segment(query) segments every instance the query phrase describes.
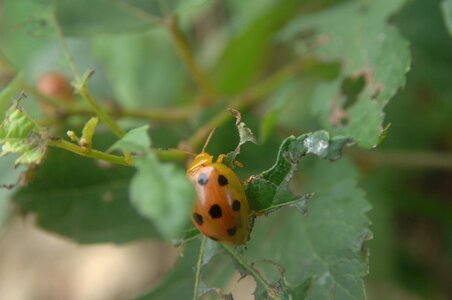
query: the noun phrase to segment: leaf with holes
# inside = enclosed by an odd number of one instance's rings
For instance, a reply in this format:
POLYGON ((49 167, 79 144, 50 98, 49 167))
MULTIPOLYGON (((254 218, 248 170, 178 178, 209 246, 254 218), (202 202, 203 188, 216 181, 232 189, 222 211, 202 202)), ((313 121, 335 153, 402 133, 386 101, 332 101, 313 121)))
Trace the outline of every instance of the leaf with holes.
POLYGON ((15 165, 23 164, 27 165, 40 164, 46 154, 47 148, 47 141, 45 135, 45 130, 36 124, 23 110, 19 105, 19 103, 16 103, 9 108, 5 114, 5 117, 3 121, 0 125, 0 145, 2 145, 2 149, 0 157, 11 153, 21 154, 15 161, 15 165))
POLYGON ((283 141, 280 147, 276 162, 272 168, 250 178, 246 186, 246 191, 247 197, 253 210, 260 213, 265 213, 283 206, 291 205, 295 205, 300 208, 304 208, 304 203, 310 196, 309 194, 301 196, 293 194, 289 189, 289 184, 298 166, 300 159, 307 154, 311 153, 325 159, 333 161, 340 158, 342 149, 351 139, 339 136, 331 138, 328 132, 324 131, 318 131, 311 133, 305 134, 298 137, 290 137, 283 141))
POLYGON ((319 116, 326 127, 334 133, 346 135, 353 137, 359 146, 369 148, 375 146, 378 142, 383 129, 382 125, 384 116, 383 109, 388 102, 405 83, 405 76, 410 66, 410 55, 407 41, 403 39, 395 28, 387 24, 388 17, 398 10, 405 1, 382 0, 369 2, 351 1, 334 6, 326 11, 297 18, 286 27, 281 34, 282 39, 291 43, 295 41, 296 48, 300 55, 307 55, 310 51, 326 61, 340 61, 342 65, 342 70, 336 80, 320 84, 312 97, 311 106, 312 112, 319 116), (355 84, 356 91, 348 94, 344 90, 348 80, 355 84), (360 80, 364 83, 360 87, 360 80))
POLYGON ((257 142, 255 137, 253 133, 249 127, 247 127, 245 123, 241 121, 241 114, 239 111, 230 108, 229 111, 234 117, 236 120, 236 127, 239 134, 239 143, 234 151, 230 152, 224 157, 223 162, 224 163, 230 166, 237 162, 235 160, 236 156, 240 153, 241 146, 246 143, 249 142, 256 144, 257 142))
POLYGON ((368 273, 366 242, 371 236, 368 226, 370 222, 365 213, 371 208, 364 196, 364 192, 356 186, 357 172, 347 160, 343 159, 333 164, 317 160, 305 170, 311 175, 305 183, 306 189, 315 191, 316 197, 309 203, 309 212, 307 216, 302 215, 299 211, 291 209, 282 209, 272 214, 267 218, 258 218, 251 239, 247 245, 248 250, 244 255, 246 260, 255 262, 254 266, 259 270, 262 276, 271 277, 276 273, 274 267, 263 263, 270 260, 284 269, 284 276, 290 288, 289 292, 294 299, 365 299, 364 287, 362 277, 368 273), (294 297, 301 294, 305 296, 301 298, 294 297))

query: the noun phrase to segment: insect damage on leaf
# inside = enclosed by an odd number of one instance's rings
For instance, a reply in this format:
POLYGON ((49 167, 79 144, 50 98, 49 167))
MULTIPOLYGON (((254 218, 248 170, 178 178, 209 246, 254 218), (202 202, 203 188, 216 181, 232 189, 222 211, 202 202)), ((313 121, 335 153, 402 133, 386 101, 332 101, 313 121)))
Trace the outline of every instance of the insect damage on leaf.
POLYGON ((0 145, 2 145, 0 156, 4 156, 10 153, 15 153, 20 155, 15 162, 16 166, 20 164, 31 165, 41 163, 47 151, 47 141, 45 137, 45 129, 37 125, 31 117, 24 112, 18 101, 6 111, 3 121, 0 125, 0 145))
POLYGON ((234 151, 231 152, 226 155, 223 161, 226 164, 231 166, 238 163, 234 160, 239 153, 240 155, 240 150, 241 146, 247 142, 251 142, 257 144, 256 138, 249 127, 247 127, 245 123, 241 121, 241 114, 239 111, 232 108, 228 108, 229 112, 233 115, 236 120, 236 125, 239 135, 239 143, 234 151))
POLYGON ((248 181, 246 188, 246 193, 252 209, 258 213, 267 213, 282 206, 293 205, 305 211, 305 201, 310 198, 313 194, 299 195, 293 194, 289 189, 289 184, 297 168, 299 162, 302 157, 311 153, 325 159, 333 161, 341 157, 342 148, 351 141, 349 138, 340 136, 331 138, 328 132, 324 131, 319 131, 295 137, 291 136, 284 140, 280 147, 276 162, 273 167, 257 175, 252 176, 248 181))
POLYGON ((388 18, 393 14, 404 4, 405 0, 383 0, 370 2, 350 1, 333 6, 329 9, 313 14, 296 18, 287 25, 280 35, 281 39, 295 46, 295 50, 302 56, 313 54, 326 62, 336 61, 341 63, 341 70, 337 78, 331 81, 323 82, 316 87, 310 102, 311 111, 320 117, 325 127, 332 132, 353 137, 359 146, 370 148, 378 144, 384 118, 383 109, 388 102, 405 83, 405 76, 410 67, 410 53, 407 41, 402 38, 397 29, 388 24, 388 18), (342 88, 351 82, 355 82, 353 97, 349 98, 342 88))

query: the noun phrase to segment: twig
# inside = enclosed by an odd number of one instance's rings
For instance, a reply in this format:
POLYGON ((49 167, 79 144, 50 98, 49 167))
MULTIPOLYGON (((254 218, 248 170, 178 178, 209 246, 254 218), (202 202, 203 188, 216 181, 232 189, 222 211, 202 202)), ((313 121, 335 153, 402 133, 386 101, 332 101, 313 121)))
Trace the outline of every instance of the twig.
POLYGON ((422 151, 385 150, 371 150, 347 149, 346 153, 351 155, 355 159, 365 165, 369 165, 375 167, 387 166, 411 168, 429 169, 437 169, 452 170, 452 153, 446 153, 422 151))
POLYGON ((210 96, 215 96, 215 90, 212 84, 205 73, 195 60, 186 37, 183 34, 180 29, 177 16, 173 16, 168 19, 167 26, 170 32, 173 41, 183 62, 187 68, 193 79, 205 95, 210 96))
POLYGON ((120 138, 124 136, 124 132, 122 130, 108 115, 96 101, 89 91, 87 87, 88 80, 93 75, 93 70, 90 70, 81 77, 77 69, 74 61, 70 51, 64 39, 64 34, 58 21, 54 13, 52 16, 54 25, 56 29, 59 42, 62 50, 70 66, 72 73, 76 80, 76 88, 82 96, 93 109, 101 120, 105 122, 110 129, 120 138))
POLYGON ((88 157, 108 162, 119 165, 129 166, 132 164, 127 159, 122 156, 113 155, 100 151, 92 149, 85 148, 77 145, 73 143, 57 138, 59 139, 52 139, 48 140, 48 146, 59 148, 75 153, 81 156, 88 157))
MULTIPOLYGON (((156 122, 176 122, 189 120, 191 118, 196 114, 196 109, 192 107, 179 107, 157 108, 149 108, 131 109, 119 107, 111 106, 103 106, 103 110, 115 118, 128 117, 150 120, 156 122)), ((93 111, 85 107, 77 106, 70 106, 62 109, 64 110, 60 113, 64 116, 75 115, 92 115, 93 111)))
MULTIPOLYGON (((241 95, 233 99, 228 106, 238 110, 244 110, 249 108, 266 99, 263 97, 267 95, 277 88, 289 78, 295 75, 303 67, 310 67, 317 62, 313 59, 307 59, 297 63, 293 63, 293 62, 276 72, 268 78, 259 83, 241 95)), ((232 117, 230 113, 226 110, 222 110, 217 114, 215 115, 194 133, 187 142, 194 150, 201 145, 211 130, 219 126, 224 123, 232 117)))
POLYGON ((124 132, 114 120, 110 118, 110 117, 103 109, 95 100, 89 91, 87 87, 88 81, 92 75, 94 71, 93 70, 89 70, 77 85, 77 89, 82 96, 94 110, 99 118, 106 123, 108 127, 112 130, 115 135, 120 138, 124 136, 124 132))
MULTIPOLYGON (((246 262, 242 256, 241 256, 229 246, 222 244, 223 247, 240 266, 245 269, 251 274, 258 284, 260 284, 269 292, 273 290, 271 286, 254 267, 250 265, 246 262)), ((279 299, 279 297, 275 297, 275 299, 279 299)))
POLYGON ((205 249, 205 245, 207 238, 203 236, 201 241, 199 253, 196 270, 195 277, 194 289, 193 296, 193 300, 198 300, 199 294, 200 276, 201 278, 202 263, 204 255, 205 249))

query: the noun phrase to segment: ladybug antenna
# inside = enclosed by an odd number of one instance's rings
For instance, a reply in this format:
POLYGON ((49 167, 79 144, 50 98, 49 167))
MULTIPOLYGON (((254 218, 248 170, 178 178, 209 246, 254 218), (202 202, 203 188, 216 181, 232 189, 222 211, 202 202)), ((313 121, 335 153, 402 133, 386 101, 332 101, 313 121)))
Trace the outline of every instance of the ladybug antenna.
POLYGON ((213 132, 214 134, 216 128, 214 128, 209 134, 205 143, 202 149, 202 153, 206 151, 205 150, 209 143, 213 135, 213 132))

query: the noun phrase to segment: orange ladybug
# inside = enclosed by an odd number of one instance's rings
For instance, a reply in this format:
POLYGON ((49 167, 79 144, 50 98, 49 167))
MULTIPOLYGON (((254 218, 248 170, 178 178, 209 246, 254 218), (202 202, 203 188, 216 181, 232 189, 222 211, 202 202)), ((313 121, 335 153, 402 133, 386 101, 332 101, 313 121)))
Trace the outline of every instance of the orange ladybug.
POLYGON ((249 207, 247 198, 240 180, 233 170, 223 163, 224 155, 220 155, 215 163, 213 160, 213 156, 207 153, 203 151, 195 157, 193 161, 187 169, 187 175, 194 184, 197 196, 192 213, 192 220, 195 226, 205 235, 212 240, 238 245, 242 245, 246 243, 249 233, 249 207))

